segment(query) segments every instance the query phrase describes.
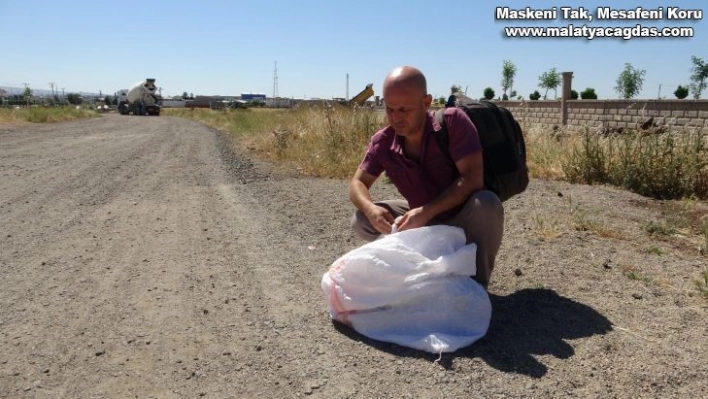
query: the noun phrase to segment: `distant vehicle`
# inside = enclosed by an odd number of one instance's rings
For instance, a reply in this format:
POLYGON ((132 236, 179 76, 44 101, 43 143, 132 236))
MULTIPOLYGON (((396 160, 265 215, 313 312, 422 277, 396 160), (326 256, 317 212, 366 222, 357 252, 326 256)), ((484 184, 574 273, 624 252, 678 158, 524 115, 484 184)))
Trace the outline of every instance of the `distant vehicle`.
POLYGON ((370 97, 374 95, 373 84, 370 83, 359 93, 350 100, 349 103, 350 106, 360 106, 364 104, 370 97))
POLYGON ((232 101, 230 105, 230 108, 235 109, 244 109, 248 108, 248 103, 247 101, 239 100, 234 100, 236 101, 232 101))
POLYGON ((118 110, 121 115, 152 115, 159 116, 161 107, 158 104, 158 98, 156 95, 157 88, 155 84, 155 79, 149 78, 135 84, 129 90, 123 89, 118 92, 118 110))

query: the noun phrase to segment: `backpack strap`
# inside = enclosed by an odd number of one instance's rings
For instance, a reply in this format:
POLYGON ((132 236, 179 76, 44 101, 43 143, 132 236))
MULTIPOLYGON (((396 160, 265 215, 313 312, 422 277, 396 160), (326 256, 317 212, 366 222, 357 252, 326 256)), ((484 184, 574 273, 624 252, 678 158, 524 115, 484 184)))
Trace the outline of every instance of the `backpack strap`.
POLYGON ((453 169, 459 174, 459 172, 455 163, 451 156, 449 149, 449 134, 446 125, 444 114, 445 108, 442 108, 435 111, 435 118, 441 127, 441 130, 434 134, 435 138, 439 145, 441 149, 446 156, 453 169))
POLYGON ((441 127, 441 130, 436 133, 436 139, 440 144, 443 150, 448 154, 449 148, 449 139, 445 121, 444 114, 444 107, 435 111, 435 118, 441 127))

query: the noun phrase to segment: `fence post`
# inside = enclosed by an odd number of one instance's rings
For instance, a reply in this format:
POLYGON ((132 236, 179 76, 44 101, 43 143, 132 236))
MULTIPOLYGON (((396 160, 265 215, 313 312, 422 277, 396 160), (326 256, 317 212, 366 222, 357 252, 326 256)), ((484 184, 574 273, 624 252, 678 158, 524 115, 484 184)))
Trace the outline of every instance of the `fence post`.
POLYGON ((572 78, 573 72, 562 72, 562 87, 561 110, 561 120, 560 122, 561 126, 566 126, 568 117, 568 110, 567 101, 571 99, 572 78))

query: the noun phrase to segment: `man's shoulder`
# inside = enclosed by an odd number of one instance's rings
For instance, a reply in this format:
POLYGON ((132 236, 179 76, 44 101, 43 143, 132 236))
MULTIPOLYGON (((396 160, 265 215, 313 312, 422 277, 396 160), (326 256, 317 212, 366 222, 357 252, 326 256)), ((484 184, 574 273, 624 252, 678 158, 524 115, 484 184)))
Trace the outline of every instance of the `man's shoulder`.
POLYGON ((375 145, 383 143, 389 143, 395 136, 395 132, 391 126, 387 126, 379 130, 374 133, 371 138, 371 143, 375 145))
POLYGON ((444 113, 447 118, 454 119, 469 119, 468 115, 467 114, 463 108, 459 107, 455 106, 457 107, 450 107, 446 108, 444 113))

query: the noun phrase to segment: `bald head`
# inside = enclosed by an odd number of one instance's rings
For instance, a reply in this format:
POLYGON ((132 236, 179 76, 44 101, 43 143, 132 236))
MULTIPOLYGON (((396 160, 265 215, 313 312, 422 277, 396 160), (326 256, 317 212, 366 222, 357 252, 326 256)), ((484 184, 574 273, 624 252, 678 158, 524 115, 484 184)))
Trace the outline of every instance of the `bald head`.
POLYGON ((390 125, 398 135, 412 142, 418 142, 422 139, 427 121, 429 108, 433 97, 427 93, 426 79, 419 69, 408 66, 402 66, 391 71, 384 80, 383 91, 387 117, 390 125))
POLYGON ((425 77, 421 71, 413 67, 407 66, 404 66, 393 69, 385 78, 383 87, 384 99, 387 95, 387 92, 403 90, 425 96, 427 93, 427 85, 425 77))

